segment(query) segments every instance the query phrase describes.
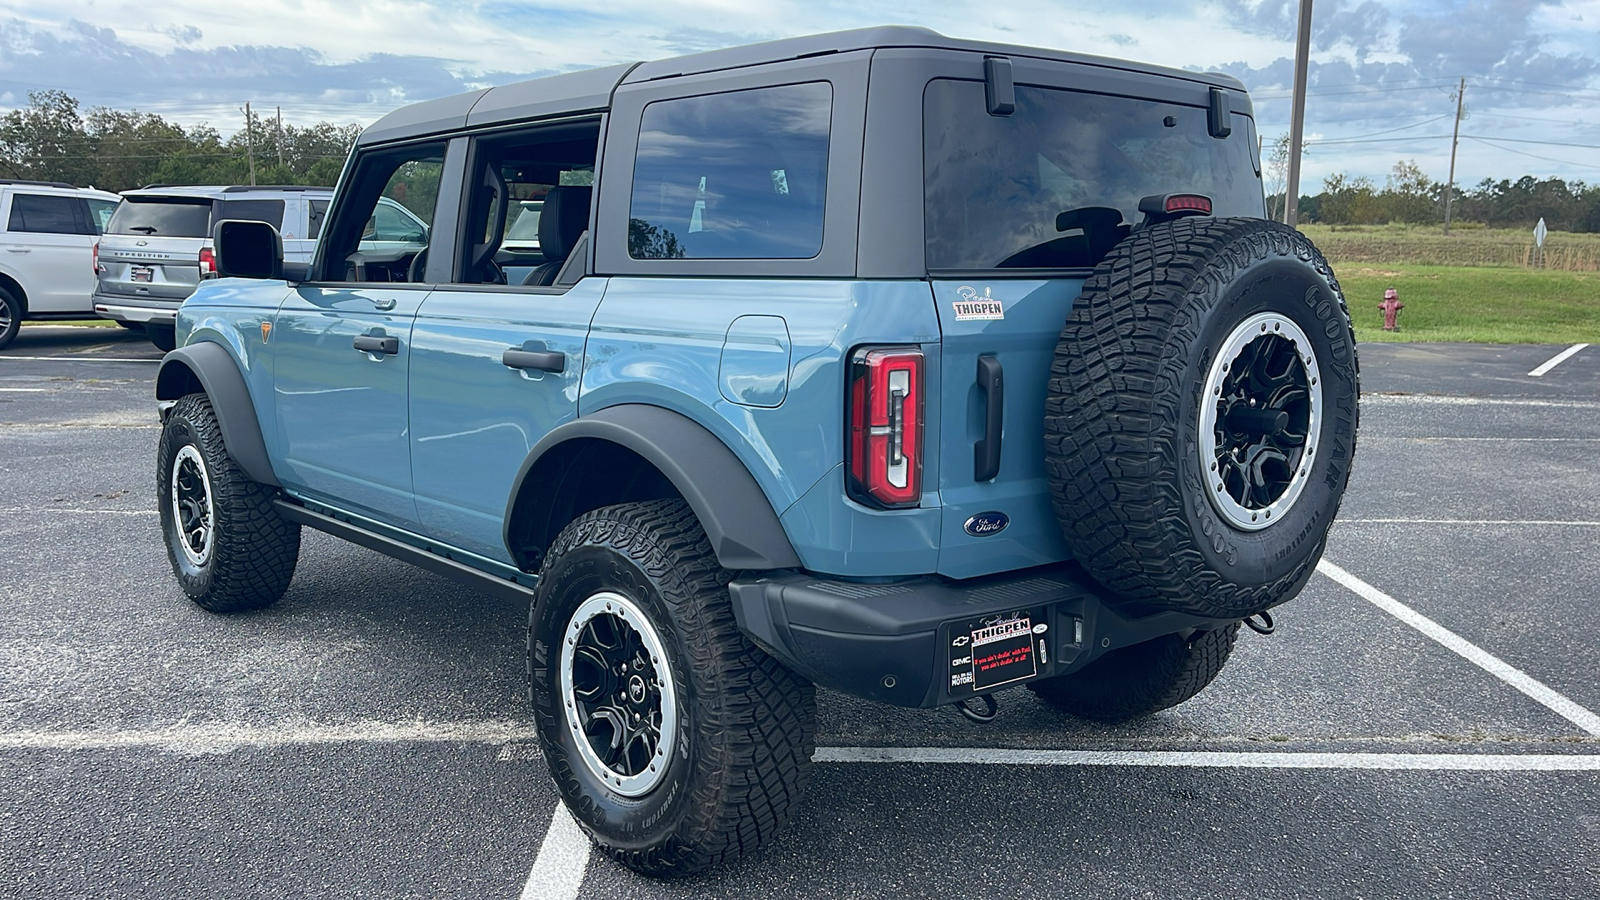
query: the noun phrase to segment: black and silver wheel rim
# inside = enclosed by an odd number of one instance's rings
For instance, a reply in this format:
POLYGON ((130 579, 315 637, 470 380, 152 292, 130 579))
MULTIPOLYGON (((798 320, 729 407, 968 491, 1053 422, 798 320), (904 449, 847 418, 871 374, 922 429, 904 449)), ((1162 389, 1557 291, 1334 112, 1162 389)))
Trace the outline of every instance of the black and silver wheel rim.
POLYGON ((1262 530, 1283 519, 1303 493, 1315 458, 1317 431, 1323 415, 1323 388, 1314 349, 1305 332, 1290 318, 1276 312, 1253 315, 1235 328, 1222 343, 1207 375, 1198 426, 1201 463, 1211 505, 1232 527, 1247 531, 1262 530))
POLYGON ((559 677, 563 718, 580 758, 591 774, 618 795, 640 797, 654 789, 663 778, 676 741, 676 693, 660 636, 639 607, 629 599, 613 592, 599 592, 586 599, 571 616, 562 639, 559 664, 559 677))
POLYGON ((202 567, 209 561, 213 548, 215 530, 212 492, 205 464, 197 448, 191 444, 186 444, 178 450, 173 464, 169 491, 173 526, 178 547, 189 564, 197 568, 202 567))
POLYGON ((0 297, 0 334, 4 333, 10 329, 12 322, 11 305, 4 299, 0 297))

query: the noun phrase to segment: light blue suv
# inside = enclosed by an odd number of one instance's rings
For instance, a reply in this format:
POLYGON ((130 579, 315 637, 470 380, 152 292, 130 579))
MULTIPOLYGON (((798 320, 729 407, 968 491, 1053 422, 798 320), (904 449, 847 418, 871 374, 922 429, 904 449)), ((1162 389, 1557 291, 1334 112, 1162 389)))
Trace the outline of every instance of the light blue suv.
POLYGON ((1061 712, 1110 722, 1147 715, 1192 697, 1219 672, 1244 621, 1270 631, 1268 609, 1293 597, 1311 575, 1346 484, 1356 440, 1357 361, 1343 297, 1324 259, 1297 231, 1265 221, 1250 101, 1236 80, 1049 51, 953 40, 922 29, 881 27, 573 73, 416 104, 367 128, 347 163, 311 264, 285 263, 280 236, 264 222, 220 221, 213 231, 219 274, 185 302, 156 387, 165 423, 158 454, 159 509, 174 573, 195 602, 218 613, 266 606, 284 594, 307 525, 531 605, 528 660, 534 713, 548 767, 572 813, 602 849, 637 871, 664 876, 695 872, 766 842, 798 803, 814 747, 814 684, 901 707, 958 706, 974 720, 993 717, 995 691, 1024 685, 1061 712), (363 245, 365 223, 390 201, 426 225, 423 244, 363 245), (506 240, 509 222, 538 203, 538 243, 506 240))

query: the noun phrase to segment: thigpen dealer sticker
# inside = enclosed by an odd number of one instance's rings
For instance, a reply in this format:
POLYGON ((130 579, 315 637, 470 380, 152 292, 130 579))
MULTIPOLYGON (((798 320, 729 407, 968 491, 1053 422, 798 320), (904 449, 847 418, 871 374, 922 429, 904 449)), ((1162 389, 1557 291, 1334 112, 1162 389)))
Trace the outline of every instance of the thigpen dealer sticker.
POLYGON ((962 299, 953 302, 956 321, 987 320, 1000 320, 1004 318, 1003 304, 990 296, 990 288, 985 288, 982 296, 971 286, 961 286, 956 290, 962 299))

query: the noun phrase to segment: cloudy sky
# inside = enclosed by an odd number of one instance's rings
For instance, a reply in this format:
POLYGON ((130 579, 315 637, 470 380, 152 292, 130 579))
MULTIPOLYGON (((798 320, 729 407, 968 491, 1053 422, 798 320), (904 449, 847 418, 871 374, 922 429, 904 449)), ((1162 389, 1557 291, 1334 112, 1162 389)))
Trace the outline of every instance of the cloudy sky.
MULTIPOLYGON (((227 135, 243 121, 236 108, 248 100, 269 111, 280 104, 286 121, 370 122, 395 106, 491 84, 616 62, 662 57, 785 36, 888 23, 924 25, 949 35, 1041 46, 1231 73, 1244 81, 1254 94, 1260 131, 1268 138, 1287 131, 1297 0, 1133 0, 1112 4, 1026 0, 574 0, 462 2, 454 0, 239 0, 230 4, 210 0, 0 0, 0 109, 25 104, 28 91, 57 87, 91 104, 156 112, 183 123, 208 122, 227 135)), ((1316 0, 1303 189, 1314 191, 1331 171, 1382 178, 1398 159, 1413 159, 1436 181, 1446 177, 1456 84, 1467 77, 1458 182, 1531 174, 1600 182, 1600 0, 1316 0)))

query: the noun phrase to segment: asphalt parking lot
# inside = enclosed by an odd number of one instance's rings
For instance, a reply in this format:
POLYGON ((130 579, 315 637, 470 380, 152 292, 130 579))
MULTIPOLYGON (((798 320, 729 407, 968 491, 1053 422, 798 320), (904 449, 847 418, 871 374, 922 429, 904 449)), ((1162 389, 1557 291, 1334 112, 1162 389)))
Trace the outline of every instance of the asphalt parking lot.
POLYGON ((264 613, 219 618, 194 608, 170 578, 153 508, 155 348, 122 330, 27 327, 0 360, 0 896, 28 897, 741 897, 1018 896, 1089 897, 1576 897, 1600 895, 1600 347, 1588 347, 1537 377, 1529 374, 1565 347, 1364 344, 1362 426, 1353 481, 1319 573, 1301 597, 1277 611, 1277 635, 1244 634, 1227 670, 1196 700, 1138 724, 1108 729, 1058 716, 1018 689, 1001 694, 998 721, 974 725, 948 709, 906 712, 822 693, 818 761, 805 809, 771 848, 688 883, 654 884, 591 854, 558 806, 535 745, 523 691, 521 645, 527 610, 310 531, 287 598, 264 613))

